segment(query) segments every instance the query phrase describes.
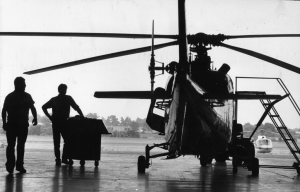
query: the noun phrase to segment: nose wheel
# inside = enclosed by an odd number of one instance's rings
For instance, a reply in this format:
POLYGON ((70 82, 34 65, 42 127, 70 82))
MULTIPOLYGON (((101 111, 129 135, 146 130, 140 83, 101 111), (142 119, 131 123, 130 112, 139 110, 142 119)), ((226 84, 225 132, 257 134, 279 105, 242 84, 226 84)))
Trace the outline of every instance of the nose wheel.
POLYGON ((199 159, 200 161, 200 165, 204 167, 208 165, 206 164, 211 164, 213 159, 211 157, 205 156, 202 155, 199 159))
MULTIPOLYGON (((257 158, 253 158, 250 165, 249 163, 248 166, 247 165, 249 171, 252 171, 252 175, 254 176, 258 176, 259 174, 259 159, 257 158)), ((233 162, 233 173, 237 173, 238 171, 238 162, 234 157, 233 162)))
POLYGON ((137 163, 138 169, 138 173, 145 173, 146 165, 146 160, 145 156, 139 156, 138 159, 138 165, 137 163))
POLYGON ((85 165, 85 160, 80 160, 80 165, 83 166, 85 165))
POLYGON ((251 166, 252 174, 254 176, 258 176, 259 174, 259 162, 258 158, 253 158, 251 166))

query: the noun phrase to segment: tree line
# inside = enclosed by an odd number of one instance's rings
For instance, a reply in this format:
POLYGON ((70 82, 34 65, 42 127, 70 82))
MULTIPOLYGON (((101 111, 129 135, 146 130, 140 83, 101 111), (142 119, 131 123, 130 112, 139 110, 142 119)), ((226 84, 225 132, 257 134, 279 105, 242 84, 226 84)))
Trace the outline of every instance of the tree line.
MULTIPOLYGON (((129 117, 123 118, 122 116, 120 119, 114 115, 111 115, 106 118, 105 117, 101 117, 96 113, 89 113, 84 117, 96 119, 101 119, 107 128, 117 126, 121 126, 129 128, 125 131, 113 131, 110 136, 115 137, 140 137, 139 132, 139 128, 142 131, 151 131, 151 129, 146 122, 146 118, 143 119, 138 117, 136 120, 133 120, 129 117)), ((36 126, 29 125, 29 135, 52 135, 52 122, 45 116, 37 115, 38 120, 39 124, 36 126)), ((265 123, 260 126, 257 130, 253 137, 256 140, 257 136, 262 134, 268 137, 281 139, 280 135, 275 127, 272 123, 265 123)), ((249 137, 255 128, 257 126, 246 122, 243 126, 244 136, 249 137)), ((300 128, 293 129, 289 129, 291 135, 295 138, 300 138, 300 134, 296 134, 296 132, 300 132, 300 128)), ((31 115, 29 118, 29 122, 31 122, 33 117, 31 115)), ((3 129, 0 129, 0 133, 4 133, 3 129)), ((1 128, 2 126, 2 118, 1 120, 1 128)))
MULTIPOLYGON (((129 117, 123 118, 122 116, 119 120, 115 115, 111 115, 106 118, 104 117, 99 118, 101 117, 96 113, 90 113, 85 116, 85 117, 95 119, 101 119, 105 125, 106 127, 121 126, 129 128, 127 131, 116 131, 112 132, 111 136, 114 137, 140 137, 138 132, 141 127, 142 132, 143 131, 149 131, 151 130, 149 126, 147 125, 146 120, 138 117, 136 120, 133 120, 129 117)), ((52 135, 52 123, 48 117, 44 116, 42 116, 38 114, 37 117, 38 121, 38 125, 34 126, 32 126, 30 122, 31 122, 33 118, 32 116, 29 116, 29 123, 30 123, 28 133, 30 135, 52 135)), ((4 133, 3 129, 1 129, 0 132, 4 133)), ((2 126, 2 118, 1 120, 1 128, 2 126)))
MULTIPOLYGON (((118 126, 126 127, 128 129, 121 131, 111 131, 111 137, 124 137, 139 138, 140 136, 140 132, 138 131, 151 131, 151 129, 146 122, 146 118, 144 119, 139 118, 139 117, 135 120, 133 120, 129 117, 124 118, 122 117, 121 116, 120 121, 115 115, 111 115, 106 118, 102 117, 101 118, 103 122, 106 126, 109 129, 113 127, 118 126)), ((100 117, 95 113, 89 113, 87 116, 87 117, 96 119, 100 117)))
MULTIPOLYGON (((277 138, 280 142, 282 139, 275 126, 271 123, 265 123, 258 127, 258 128, 253 137, 255 139, 256 139, 258 135, 264 135, 267 137, 276 139, 274 138, 277 138)), ((252 133, 253 131, 256 127, 256 125, 253 125, 249 123, 245 123, 243 126, 244 135, 245 137, 249 137, 252 133)), ((294 129, 288 129, 291 134, 295 139, 299 139, 300 138, 300 134, 295 133, 298 132, 300 132, 300 128, 296 128, 294 129)))

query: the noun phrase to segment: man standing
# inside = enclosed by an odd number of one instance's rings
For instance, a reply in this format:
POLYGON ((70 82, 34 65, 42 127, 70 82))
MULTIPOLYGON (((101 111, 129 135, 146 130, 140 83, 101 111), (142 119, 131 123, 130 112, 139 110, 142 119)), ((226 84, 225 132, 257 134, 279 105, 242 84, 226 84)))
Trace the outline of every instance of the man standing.
POLYGON ((34 106, 34 102, 30 94, 26 93, 25 90, 26 86, 25 79, 21 77, 17 77, 14 81, 15 89, 14 91, 6 96, 3 107, 2 112, 3 128, 6 132, 7 142, 8 143, 6 151, 7 162, 6 163, 6 169, 9 173, 13 173, 14 168, 16 165, 16 170, 22 173, 26 173, 26 169, 23 168, 24 160, 25 144, 28 134, 28 128, 29 124, 28 122, 29 108, 33 116, 33 120, 32 122, 34 126, 37 125, 37 114, 36 109, 34 106), (16 139, 17 141, 17 160, 15 160, 15 152, 16 139))
POLYGON ((67 150, 68 152, 67 130, 67 121, 69 117, 70 113, 70 107, 71 107, 76 111, 80 114, 78 115, 84 116, 81 110, 77 104, 75 102, 71 96, 67 95, 66 96, 67 89, 67 85, 63 84, 59 84, 58 89, 59 95, 50 99, 49 101, 42 106, 42 108, 45 114, 52 122, 53 137, 54 143, 54 151, 56 159, 56 165, 60 166, 62 161, 62 163, 66 164, 69 164, 67 150), (60 156, 60 135, 63 137, 64 143, 63 151, 62 156, 62 160, 61 162, 60 156), (52 116, 49 114, 47 109, 49 109, 52 108, 52 116))

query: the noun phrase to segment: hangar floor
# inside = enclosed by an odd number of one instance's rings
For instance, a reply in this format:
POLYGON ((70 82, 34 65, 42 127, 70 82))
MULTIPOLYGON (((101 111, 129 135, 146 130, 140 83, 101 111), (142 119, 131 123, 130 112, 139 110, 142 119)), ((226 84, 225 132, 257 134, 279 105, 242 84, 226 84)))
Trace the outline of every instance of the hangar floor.
MULTIPOLYGON (((6 160, 4 147, 0 149, 0 190, 10 192, 15 191, 19 192, 36 191, 56 192, 77 191, 141 191, 229 191, 273 191, 300 191, 300 177, 294 169, 277 169, 261 168, 259 176, 254 177, 247 169, 239 168, 237 175, 232 173, 232 168, 231 161, 224 163, 218 163, 214 162, 210 165, 206 167, 201 167, 199 161, 192 156, 181 157, 171 160, 163 160, 163 158, 157 158, 152 160, 152 167, 146 170, 146 174, 137 174, 137 159, 140 154, 143 154, 143 147, 145 143, 152 143, 150 141, 140 139, 141 142, 133 142, 129 139, 125 142, 119 142, 122 140, 115 140, 111 142, 104 138, 102 148, 102 154, 99 166, 95 167, 93 161, 87 161, 84 167, 80 166, 79 161, 74 160, 74 166, 63 165, 59 167, 55 166, 51 138, 34 140, 29 138, 26 146, 25 161, 26 174, 21 174, 15 171, 12 175, 7 173, 4 165, 6 160)), ((290 154, 257 154, 261 165, 278 165, 291 166, 294 161, 290 154)))

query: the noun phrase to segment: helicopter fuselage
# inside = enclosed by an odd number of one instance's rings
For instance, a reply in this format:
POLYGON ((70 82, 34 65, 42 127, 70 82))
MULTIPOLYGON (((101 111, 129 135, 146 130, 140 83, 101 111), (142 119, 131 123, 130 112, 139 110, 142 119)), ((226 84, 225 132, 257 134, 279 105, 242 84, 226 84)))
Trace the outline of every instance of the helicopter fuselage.
POLYGON ((260 135, 257 140, 256 140, 254 144, 255 144, 256 152, 259 153, 269 153, 271 152, 273 148, 272 141, 264 136, 260 135))
POLYGON ((170 143, 169 151, 172 153, 176 151, 182 154, 203 155, 214 156, 224 152, 227 150, 231 137, 232 124, 234 115, 234 108, 233 101, 231 100, 205 99, 205 94, 224 94, 233 93, 233 85, 230 76, 219 71, 207 71, 203 73, 191 74, 192 78, 188 76, 184 87, 182 87, 186 98, 186 102, 184 127, 182 130, 182 136, 180 141, 176 136, 176 120, 177 115, 176 110, 178 106, 178 93, 180 88, 169 84, 176 84, 176 75, 170 80, 174 79, 173 81, 169 81, 166 87, 167 93, 171 86, 173 87, 172 96, 172 101, 170 107, 165 109, 166 113, 165 119, 166 119, 165 129, 166 137, 165 136, 166 141, 170 143))

